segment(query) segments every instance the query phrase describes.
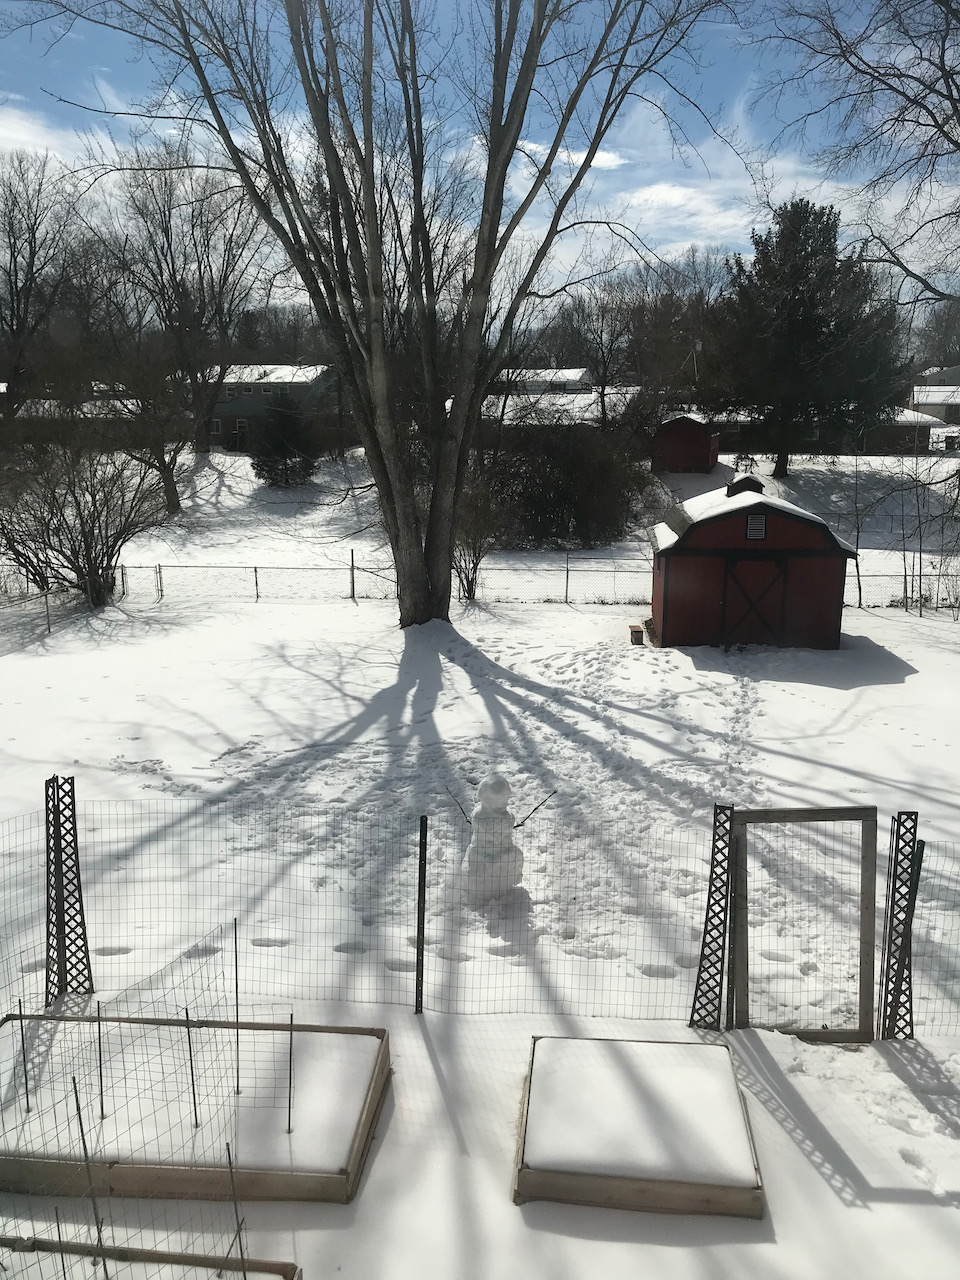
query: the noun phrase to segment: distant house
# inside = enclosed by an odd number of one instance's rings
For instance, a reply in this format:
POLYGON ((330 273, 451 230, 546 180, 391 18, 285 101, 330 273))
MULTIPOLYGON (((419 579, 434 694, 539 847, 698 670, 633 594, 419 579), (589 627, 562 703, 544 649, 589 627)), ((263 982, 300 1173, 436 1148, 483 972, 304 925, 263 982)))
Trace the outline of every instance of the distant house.
POLYGON ((949 383, 928 385, 922 383, 914 386, 911 399, 911 408, 946 423, 953 424, 960 423, 960 383, 949 383))
MULTIPOLYGON (((939 420, 928 412, 920 412, 915 408, 897 407, 892 417, 862 429, 855 446, 859 453, 881 455, 926 452, 929 446, 929 431, 939 420)), ((764 427, 755 415, 741 412, 713 416, 712 423, 719 433, 719 451, 726 453, 764 453, 769 447, 764 427)), ((795 452, 819 455, 845 451, 849 446, 842 433, 826 423, 805 428, 796 438, 795 452)))
POLYGON ((590 392, 595 384, 587 368, 572 369, 558 369, 552 368, 538 369, 525 369, 503 370, 490 389, 495 394, 518 394, 534 396, 549 393, 579 393, 590 392))
POLYGON ((909 408, 898 408, 891 420, 866 428, 863 433, 859 451, 868 454, 885 454, 926 453, 931 446, 931 432, 940 425, 940 420, 932 414, 909 408))
POLYGON ((718 462, 719 446, 719 428, 704 415, 692 410, 669 418, 661 423, 654 435, 652 447, 652 467, 655 472, 685 472, 710 473, 718 462))
POLYGON ((337 378, 335 370, 325 365, 273 365, 232 366, 227 370, 210 425, 210 444, 231 451, 246 450, 251 432, 256 422, 265 418, 279 402, 292 400, 305 410, 318 407, 324 399, 337 397, 337 378))
POLYGON ((33 438, 41 439, 66 428, 96 427, 103 432, 116 430, 136 420, 139 410, 139 402, 113 394, 104 394, 105 389, 96 387, 87 399, 65 400, 52 397, 29 399, 20 406, 14 420, 29 427, 33 438))
POLYGON ((917 384, 924 386, 960 386, 960 365, 943 367, 933 367, 926 370, 917 377, 917 384))
POLYGON ((596 425, 604 420, 618 418, 637 392, 638 388, 616 386, 596 387, 587 369, 524 369, 504 372, 492 385, 491 392, 484 401, 481 416, 486 426, 520 427, 539 425, 596 425))

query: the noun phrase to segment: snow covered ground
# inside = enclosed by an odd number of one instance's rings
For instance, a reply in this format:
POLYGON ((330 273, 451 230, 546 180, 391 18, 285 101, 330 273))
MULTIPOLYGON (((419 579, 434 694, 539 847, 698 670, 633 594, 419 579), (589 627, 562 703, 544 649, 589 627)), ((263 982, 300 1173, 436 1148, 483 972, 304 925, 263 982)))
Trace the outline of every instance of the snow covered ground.
MULTIPOLYGON (((451 622, 400 632, 394 602, 385 601, 245 602, 130 599, 94 615, 58 607, 48 636, 41 603, 0 610, 0 820, 41 809, 44 777, 74 774, 80 801, 195 805, 214 798, 281 808, 291 822, 317 811, 372 822, 385 812, 454 820, 490 768, 502 772, 515 788, 511 808, 522 816, 554 791, 537 816, 560 826, 608 821, 650 832, 692 833, 699 856, 717 800, 744 806, 878 805, 881 831, 898 808, 915 808, 947 879, 936 925, 921 937, 921 953, 938 962, 940 995, 950 998, 960 972, 951 843, 960 835, 956 766, 960 721, 960 626, 949 615, 847 610, 840 651, 653 649, 629 644, 628 624, 642 620, 639 608, 495 603, 456 607, 451 622)), ((251 1253, 300 1261, 307 1277, 614 1279, 642 1273, 665 1277, 954 1277, 960 1245, 960 1038, 854 1049, 802 1045, 787 1036, 754 1031, 729 1037, 747 1099, 770 1211, 762 1222, 698 1221, 510 1201, 510 1179, 522 1085, 533 1033, 696 1038, 682 1024, 537 1013, 415 1015, 398 1004, 324 1004, 298 990, 294 973, 271 1003, 274 1016, 389 1028, 395 1075, 363 1184, 353 1206, 245 1207, 251 1253)), ((130 554, 130 563, 318 564, 353 547, 383 554, 367 493, 322 510, 302 495, 291 505, 252 488, 235 461, 202 474, 186 517, 130 554)), ((143 964, 166 963, 177 885, 142 863, 146 916, 124 937, 104 937, 101 957, 114 992, 143 977, 143 964)), ((805 918, 768 867, 772 934, 784 935, 769 964, 794 965, 805 918)), ((376 865, 347 865, 321 842, 310 852, 319 892, 335 895, 347 879, 375 875, 376 865)), ((264 909, 253 936, 262 967, 289 964, 298 951, 281 938, 283 922, 264 909)), ((702 883, 691 897, 675 875, 678 928, 702 908, 702 883)), ((603 893, 613 884, 599 858, 583 872, 603 893)), ((6 859, 5 884, 38 871, 6 859)), ((396 919, 379 959, 406 942, 396 919)), ((812 505, 798 475, 791 498, 812 505)), ((563 944, 563 920, 542 944, 563 944)), ((411 982, 407 961, 391 999, 411 982)), ((530 876, 550 878, 531 854, 530 876)), ((184 890, 183 930, 194 926, 184 890)))

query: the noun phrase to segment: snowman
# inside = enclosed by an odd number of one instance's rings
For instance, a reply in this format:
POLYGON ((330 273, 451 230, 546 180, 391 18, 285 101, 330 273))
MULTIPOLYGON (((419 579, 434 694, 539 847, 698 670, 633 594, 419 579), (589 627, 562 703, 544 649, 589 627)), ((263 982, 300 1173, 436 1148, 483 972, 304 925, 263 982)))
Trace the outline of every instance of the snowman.
POLYGON ((513 840, 514 817, 507 807, 511 794, 511 787, 505 778, 495 772, 481 780, 478 788, 477 803, 471 815, 472 837, 461 866, 461 886, 465 905, 479 910, 493 899, 503 898, 515 890, 523 876, 523 853, 513 840))

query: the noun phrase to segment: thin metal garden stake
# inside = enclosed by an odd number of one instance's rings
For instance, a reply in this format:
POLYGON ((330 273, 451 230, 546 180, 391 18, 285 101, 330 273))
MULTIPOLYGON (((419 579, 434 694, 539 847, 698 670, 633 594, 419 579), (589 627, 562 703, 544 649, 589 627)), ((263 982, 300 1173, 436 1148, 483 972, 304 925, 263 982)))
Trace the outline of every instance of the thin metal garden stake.
MULTIPOLYGON (((58 1207, 55 1206, 55 1218, 57 1237, 58 1242, 62 1245, 63 1241, 58 1207)), ((68 1280, 65 1259, 65 1254, 61 1252, 60 1257, 63 1280, 68 1280)))
POLYGON ((238 919, 234 916, 233 927, 233 934, 235 973, 234 993, 235 999, 235 1024, 236 1074, 235 1092, 238 1096, 241 1092, 240 1073, 240 1032, 239 962, 238 925, 238 919))
POLYGON ((193 1049, 190 1027, 189 1009, 185 1008, 185 1019, 192 1101, 195 1127, 200 1127, 197 1098, 193 1049))
POLYGON ((100 1105, 100 1116, 101 1120, 105 1119, 104 1082, 102 1031, 101 1002, 97 1001, 97 1040, 98 1070, 100 1105))
POLYGON ((87 1144, 76 1077, 71 1078, 77 1118, 81 1141, 84 1163, 87 1175, 89 1192, 94 1215, 97 1237, 97 1246, 100 1253, 100 1260, 103 1266, 105 1278, 107 1274, 106 1259, 103 1252, 104 1247, 102 1225, 102 1220, 99 1214, 87 1144))
POLYGON ((415 986, 415 1014, 421 1014, 423 1010, 423 994, 425 951, 425 916, 426 894, 428 825, 427 815, 422 815, 420 819, 417 900, 416 961, 415 986))
POLYGON ((235 1212, 236 1236, 242 1268, 243 1276, 247 1275, 246 1260, 243 1247, 242 1232, 243 1222, 241 1218, 235 1183, 234 1168, 229 1141, 226 1145, 226 1150, 232 1198, 235 1212))
POLYGON ((292 1133, 292 1104, 293 1070, 294 1017, 292 1011, 290 1015, 289 1034, 288 1063, 288 1119, 287 1134, 292 1133))
POLYGON ((25 1099, 25 1107, 27 1114, 31 1110, 29 1090, 28 1069, 28 1063, 22 1005, 22 999, 18 999, 18 1004, 22 1055, 25 1099))

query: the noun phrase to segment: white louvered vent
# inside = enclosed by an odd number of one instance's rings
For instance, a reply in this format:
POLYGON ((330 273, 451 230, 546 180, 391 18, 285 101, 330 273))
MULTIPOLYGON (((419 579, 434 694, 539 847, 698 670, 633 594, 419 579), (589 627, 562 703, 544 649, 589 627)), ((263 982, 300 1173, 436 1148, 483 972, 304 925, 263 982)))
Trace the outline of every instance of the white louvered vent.
POLYGON ((749 540, 761 540, 765 538, 766 532, 766 518, 765 514, 752 514, 747 516, 746 538, 749 540))

